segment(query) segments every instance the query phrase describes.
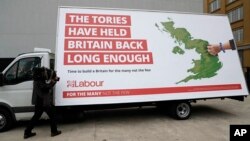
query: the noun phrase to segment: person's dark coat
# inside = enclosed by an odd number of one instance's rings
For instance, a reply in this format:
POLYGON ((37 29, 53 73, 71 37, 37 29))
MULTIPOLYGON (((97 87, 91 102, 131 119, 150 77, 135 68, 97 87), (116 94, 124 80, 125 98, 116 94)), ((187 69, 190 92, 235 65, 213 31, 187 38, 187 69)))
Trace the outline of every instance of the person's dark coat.
POLYGON ((52 100, 53 98, 52 93, 52 89, 55 84, 55 82, 54 81, 46 82, 46 80, 42 80, 40 81, 34 81, 33 84, 33 89, 32 104, 38 106, 45 106, 43 107, 51 106, 52 104, 52 100))

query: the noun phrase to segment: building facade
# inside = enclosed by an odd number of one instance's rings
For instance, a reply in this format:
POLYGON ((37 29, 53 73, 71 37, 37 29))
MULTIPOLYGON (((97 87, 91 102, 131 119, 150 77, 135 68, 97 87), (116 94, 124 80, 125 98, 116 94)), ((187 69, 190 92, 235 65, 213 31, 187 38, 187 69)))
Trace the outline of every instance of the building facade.
POLYGON ((233 32, 234 38, 237 44, 243 68, 246 73, 249 73, 250 69, 250 13, 250 0, 204 0, 203 3, 204 7, 204 11, 205 13, 216 14, 227 14, 233 32))

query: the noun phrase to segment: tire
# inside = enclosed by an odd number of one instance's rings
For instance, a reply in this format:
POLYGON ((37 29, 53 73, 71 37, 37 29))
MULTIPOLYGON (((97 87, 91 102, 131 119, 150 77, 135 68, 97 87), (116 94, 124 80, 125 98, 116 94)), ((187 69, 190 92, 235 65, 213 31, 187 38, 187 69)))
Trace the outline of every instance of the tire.
POLYGON ((178 103, 173 103, 171 106, 171 107, 170 111, 172 116, 177 119, 180 120, 184 120, 189 118, 191 114, 191 104, 188 102, 176 102, 178 103))
POLYGON ((12 127, 13 123, 13 122, 10 112, 4 109, 0 108, 0 132, 6 131, 10 129, 12 127))

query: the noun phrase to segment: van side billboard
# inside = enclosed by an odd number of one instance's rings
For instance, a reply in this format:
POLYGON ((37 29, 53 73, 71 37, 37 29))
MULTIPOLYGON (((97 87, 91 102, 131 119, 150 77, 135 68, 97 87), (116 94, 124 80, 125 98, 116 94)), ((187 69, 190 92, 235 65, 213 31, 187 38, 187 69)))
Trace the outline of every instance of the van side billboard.
POLYGON ((130 10, 118 9, 84 8, 60 7, 58 14, 57 45, 56 50, 56 68, 58 76, 61 77, 55 89, 55 104, 58 106, 127 103, 141 102, 166 101, 188 99, 217 98, 221 97, 244 96, 248 95, 248 93, 236 46, 227 16, 223 15, 211 15, 157 11, 130 10))

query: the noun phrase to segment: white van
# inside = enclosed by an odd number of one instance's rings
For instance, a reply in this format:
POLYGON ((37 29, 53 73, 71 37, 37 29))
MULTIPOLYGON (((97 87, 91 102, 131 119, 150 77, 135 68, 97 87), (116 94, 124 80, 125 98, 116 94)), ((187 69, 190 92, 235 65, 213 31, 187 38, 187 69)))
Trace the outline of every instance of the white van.
MULTIPOLYGON (((89 109, 102 108, 113 108, 123 106, 132 106, 153 105, 162 107, 165 109, 170 109, 172 115, 178 119, 188 119, 191 113, 191 107, 190 103, 201 99, 230 98, 243 101, 245 97, 249 95, 233 36, 228 19, 227 15, 213 15, 186 13, 179 13, 160 11, 133 10, 119 9, 87 8, 71 7, 59 7, 58 20, 57 38, 55 62, 55 69, 61 80, 55 85, 54 101, 56 108, 65 107, 69 107, 73 110, 77 108, 89 109), (210 44, 217 44, 218 55, 211 55, 207 49, 210 44)), ((6 130, 12 125, 14 121, 31 116, 33 109, 31 104, 32 88, 32 68, 43 66, 49 68, 54 69, 54 55, 48 52, 36 52, 19 55, 0 75, 0 131, 6 130)))

